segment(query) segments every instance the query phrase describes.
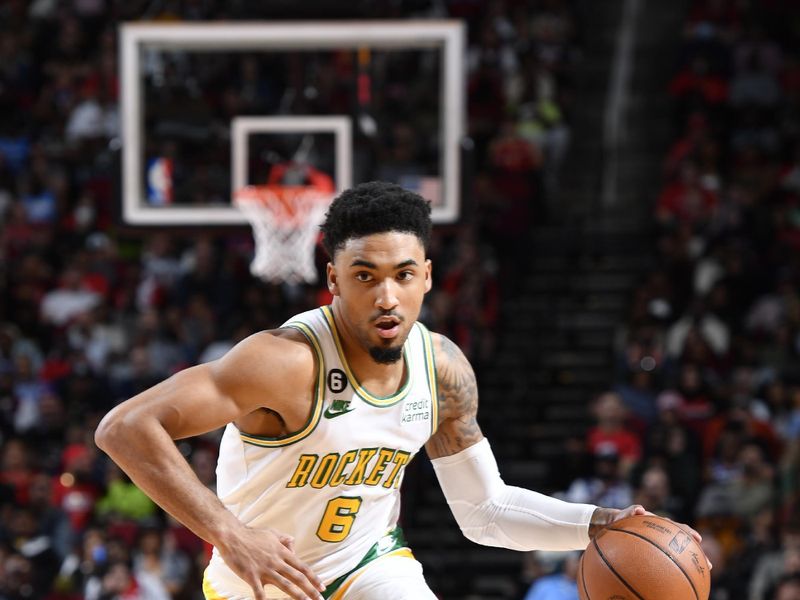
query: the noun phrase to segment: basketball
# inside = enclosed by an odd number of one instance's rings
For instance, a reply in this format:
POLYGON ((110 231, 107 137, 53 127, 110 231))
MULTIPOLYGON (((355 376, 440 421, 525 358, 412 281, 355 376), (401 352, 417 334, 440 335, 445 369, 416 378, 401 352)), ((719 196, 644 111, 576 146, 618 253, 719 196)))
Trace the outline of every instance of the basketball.
POLYGON ((629 517, 612 524, 600 532, 588 546, 581 559, 578 574, 579 597, 584 600, 708 600, 710 588, 710 575, 705 554, 687 531, 668 519, 651 515, 629 517))

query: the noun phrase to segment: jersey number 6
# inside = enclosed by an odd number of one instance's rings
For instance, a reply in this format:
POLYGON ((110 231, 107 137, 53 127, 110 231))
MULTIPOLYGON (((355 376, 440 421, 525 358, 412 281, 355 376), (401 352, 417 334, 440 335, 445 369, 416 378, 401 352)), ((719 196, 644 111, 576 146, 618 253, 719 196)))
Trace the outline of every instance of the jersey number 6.
POLYGON ((340 542, 346 538, 351 529, 362 502, 360 497, 339 496, 330 500, 327 505, 316 533, 319 538, 326 542, 335 543, 340 542))

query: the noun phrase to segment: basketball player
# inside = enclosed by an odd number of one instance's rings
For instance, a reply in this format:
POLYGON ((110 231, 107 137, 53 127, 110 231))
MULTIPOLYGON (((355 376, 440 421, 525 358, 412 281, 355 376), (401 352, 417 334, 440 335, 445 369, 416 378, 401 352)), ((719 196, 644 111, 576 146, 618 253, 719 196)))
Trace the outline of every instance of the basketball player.
POLYGON ((452 512, 465 535, 476 543, 522 550, 582 550, 600 527, 627 515, 645 513, 640 505, 620 511, 564 502, 527 490, 508 486, 501 479, 493 454, 477 423, 478 397, 474 372, 458 347, 446 337, 429 332, 417 320, 425 293, 431 289, 431 262, 425 257, 431 231, 430 208, 424 199, 393 184, 372 182, 342 193, 331 205, 322 229, 329 262, 326 281, 334 297, 332 304, 293 317, 280 328, 250 336, 217 361, 184 370, 116 407, 103 419, 96 433, 97 442, 130 476, 135 483, 165 509, 215 548, 203 582, 207 599, 328 598, 335 600, 416 600, 435 599, 397 526, 400 486, 406 466, 424 444, 452 512), (172 441, 200 434, 224 426, 217 469, 217 497, 201 484, 172 441))

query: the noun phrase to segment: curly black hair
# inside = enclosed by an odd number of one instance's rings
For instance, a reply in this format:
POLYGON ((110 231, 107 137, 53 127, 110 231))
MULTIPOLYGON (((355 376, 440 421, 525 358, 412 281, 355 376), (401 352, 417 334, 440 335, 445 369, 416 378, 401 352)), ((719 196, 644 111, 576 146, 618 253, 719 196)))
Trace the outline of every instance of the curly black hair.
POLYGON ((374 181, 360 184, 341 193, 331 204, 320 228, 323 233, 322 244, 332 261, 336 252, 342 248, 348 240, 373 234, 393 231, 412 234, 418 237, 427 251, 432 228, 430 203, 420 196, 393 183, 374 181))

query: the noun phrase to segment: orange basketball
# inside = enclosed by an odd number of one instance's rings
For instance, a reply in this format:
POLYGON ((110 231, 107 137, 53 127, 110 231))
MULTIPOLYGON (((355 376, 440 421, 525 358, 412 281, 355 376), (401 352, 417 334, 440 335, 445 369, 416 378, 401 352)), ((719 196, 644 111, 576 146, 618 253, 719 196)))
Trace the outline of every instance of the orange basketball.
POLYGON ((614 523, 602 530, 591 542, 582 556, 577 579, 579 595, 582 600, 708 600, 710 588, 710 574, 705 554, 687 531, 668 519, 655 516, 633 516, 614 523))

